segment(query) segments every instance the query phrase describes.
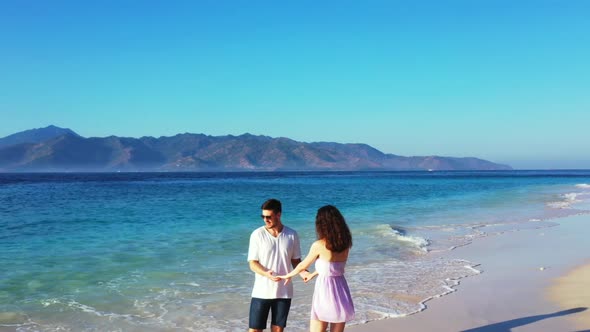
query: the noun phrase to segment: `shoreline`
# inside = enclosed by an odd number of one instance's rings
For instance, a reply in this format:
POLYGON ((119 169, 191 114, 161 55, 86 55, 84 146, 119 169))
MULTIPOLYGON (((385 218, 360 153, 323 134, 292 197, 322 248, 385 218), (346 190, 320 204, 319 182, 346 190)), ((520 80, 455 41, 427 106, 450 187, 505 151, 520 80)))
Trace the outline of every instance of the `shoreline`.
POLYGON ((587 297, 590 293, 590 278, 580 278, 590 272, 590 266, 586 253, 590 251, 590 214, 582 214, 551 220, 558 225, 547 229, 526 229, 489 236, 477 239, 467 246, 459 247, 444 255, 451 258, 467 260, 475 264, 482 274, 461 279, 453 292, 447 295, 425 300, 426 309, 411 315, 368 322, 364 324, 346 326, 346 330, 355 332, 370 331, 380 332, 393 331, 467 331, 472 332, 515 331, 577 331, 590 328, 590 310, 583 310, 590 307, 590 300, 572 303, 567 301, 575 296, 557 299, 548 295, 550 289, 557 286, 558 294, 563 287, 571 287, 573 280, 584 285, 587 297))

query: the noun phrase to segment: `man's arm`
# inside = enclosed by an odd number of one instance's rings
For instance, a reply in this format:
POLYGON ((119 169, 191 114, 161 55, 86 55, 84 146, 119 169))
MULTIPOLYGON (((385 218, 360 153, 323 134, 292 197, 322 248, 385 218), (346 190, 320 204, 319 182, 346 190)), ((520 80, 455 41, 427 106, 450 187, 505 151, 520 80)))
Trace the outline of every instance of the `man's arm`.
POLYGON ((252 271, 263 276, 268 278, 274 281, 277 281, 281 279, 274 275, 274 271, 267 269, 260 264, 259 261, 255 260, 250 260, 249 262, 249 266, 252 271))
POLYGON ((292 267, 294 268, 301 262, 301 258, 296 258, 298 259, 291 259, 292 267))

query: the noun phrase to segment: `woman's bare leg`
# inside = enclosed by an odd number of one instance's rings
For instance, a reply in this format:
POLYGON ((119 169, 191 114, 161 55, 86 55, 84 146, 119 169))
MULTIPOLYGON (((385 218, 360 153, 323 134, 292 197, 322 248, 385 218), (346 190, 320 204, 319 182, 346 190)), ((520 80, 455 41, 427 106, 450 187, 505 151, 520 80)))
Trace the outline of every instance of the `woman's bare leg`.
POLYGON ((343 332, 346 323, 345 322, 342 322, 338 323, 330 323, 330 332, 343 332))
POLYGON ((326 322, 321 321, 317 320, 310 320, 310 332, 326 332, 327 326, 328 328, 328 323, 326 322))

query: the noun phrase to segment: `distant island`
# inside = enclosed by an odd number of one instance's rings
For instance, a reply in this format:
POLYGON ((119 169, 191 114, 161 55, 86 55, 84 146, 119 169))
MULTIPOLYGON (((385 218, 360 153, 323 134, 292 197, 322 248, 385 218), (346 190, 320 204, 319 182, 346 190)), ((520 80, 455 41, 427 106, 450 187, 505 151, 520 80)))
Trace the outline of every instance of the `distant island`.
POLYGON ((186 133, 168 137, 148 137, 134 138, 111 136, 102 138, 94 137, 85 138, 71 130, 51 125, 45 128, 26 130, 0 139, 0 172, 152 172, 237 171, 376 171, 397 170, 510 170, 512 167, 472 157, 462 158, 434 156, 412 156, 408 157, 384 153, 366 144, 348 144, 329 142, 300 142, 284 137, 275 138, 248 134, 219 136, 186 133))

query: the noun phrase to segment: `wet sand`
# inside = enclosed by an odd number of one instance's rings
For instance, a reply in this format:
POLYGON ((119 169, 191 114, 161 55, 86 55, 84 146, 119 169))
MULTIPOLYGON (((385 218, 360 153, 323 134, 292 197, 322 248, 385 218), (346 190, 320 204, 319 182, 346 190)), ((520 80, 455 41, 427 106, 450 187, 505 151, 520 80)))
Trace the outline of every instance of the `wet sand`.
POLYGON ((556 226, 548 228, 523 230, 477 239, 470 245, 455 249, 447 255, 480 264, 477 268, 483 271, 480 275, 463 279, 455 292, 426 302, 426 310, 409 316, 376 321, 365 324, 347 327, 347 331, 357 332, 362 331, 382 332, 389 331, 458 331, 481 332, 536 331, 579 331, 590 330, 590 265, 586 265, 590 257, 590 215, 578 215, 555 220, 556 226))

